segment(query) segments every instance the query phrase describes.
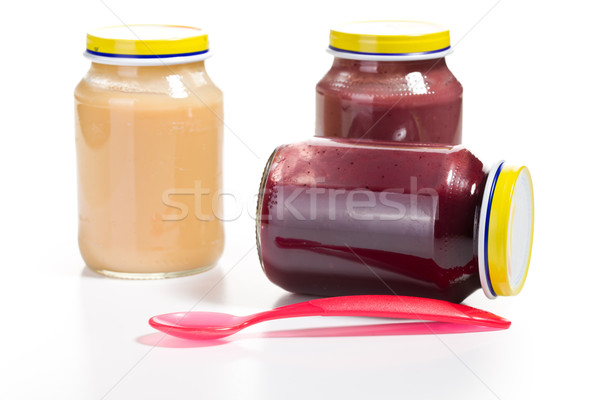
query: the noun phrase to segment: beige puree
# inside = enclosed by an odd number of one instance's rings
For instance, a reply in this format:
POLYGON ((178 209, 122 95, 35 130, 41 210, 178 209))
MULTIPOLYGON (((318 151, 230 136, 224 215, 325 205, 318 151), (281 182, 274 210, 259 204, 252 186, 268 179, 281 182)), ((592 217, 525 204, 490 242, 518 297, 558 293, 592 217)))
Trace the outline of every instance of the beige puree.
POLYGON ((222 222, 218 218, 221 214, 221 153, 223 129, 222 92, 209 80, 202 62, 163 66, 118 66, 93 63, 91 69, 75 90, 76 114, 76 135, 79 193, 79 246, 84 260, 90 268, 111 276, 142 278, 155 278, 190 274, 211 267, 221 255, 224 243, 222 222))

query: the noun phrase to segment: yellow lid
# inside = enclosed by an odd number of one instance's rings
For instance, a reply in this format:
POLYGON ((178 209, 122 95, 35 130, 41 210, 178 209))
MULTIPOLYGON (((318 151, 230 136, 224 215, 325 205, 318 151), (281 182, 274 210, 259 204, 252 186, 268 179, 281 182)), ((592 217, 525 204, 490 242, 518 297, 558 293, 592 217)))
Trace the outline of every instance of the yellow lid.
POLYGON ((531 254, 533 237, 534 213, 534 202, 532 180, 528 169, 524 166, 518 167, 502 164, 490 172, 484 193, 484 199, 481 212, 479 241, 481 245, 479 254, 480 264, 480 277, 484 291, 489 297, 517 295, 521 290, 527 277, 531 254))
POLYGON ((206 58, 209 51, 208 38, 207 33, 202 29, 184 26, 168 25, 130 25, 126 26, 116 26, 101 28, 87 34, 86 55, 96 61, 114 64, 132 64, 125 60, 136 60, 144 64, 148 64, 140 60, 176 59, 177 62, 189 62, 206 58), (193 61, 187 57, 194 57, 193 61))
POLYGON ((399 21, 389 20, 387 21, 370 21, 356 22, 343 24, 331 29, 330 34, 330 49, 337 51, 363 54, 368 55, 386 55, 390 56, 424 54, 436 53, 450 50, 450 39, 449 30, 437 24, 417 21, 399 21))

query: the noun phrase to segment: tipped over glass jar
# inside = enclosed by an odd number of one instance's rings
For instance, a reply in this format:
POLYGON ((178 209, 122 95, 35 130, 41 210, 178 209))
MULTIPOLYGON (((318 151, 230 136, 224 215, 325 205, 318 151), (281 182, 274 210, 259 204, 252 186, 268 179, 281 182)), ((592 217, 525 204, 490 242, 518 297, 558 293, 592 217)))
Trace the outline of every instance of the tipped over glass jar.
POLYGON ((265 169, 260 188, 256 229, 260 260, 265 273, 272 282, 289 291, 326 296, 369 294, 391 294, 427 297, 460 302, 480 287, 488 297, 517 295, 523 286, 528 271, 533 235, 533 187, 528 169, 499 162, 489 169, 468 150, 460 146, 429 146, 362 140, 314 138, 307 141, 280 146, 273 153, 265 169))

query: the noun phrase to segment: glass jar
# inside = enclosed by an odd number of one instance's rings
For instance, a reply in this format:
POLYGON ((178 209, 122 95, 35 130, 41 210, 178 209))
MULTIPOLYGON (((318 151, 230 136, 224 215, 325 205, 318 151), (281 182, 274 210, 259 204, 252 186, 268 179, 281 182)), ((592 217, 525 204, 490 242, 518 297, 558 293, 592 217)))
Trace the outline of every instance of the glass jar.
POLYGON ((462 147, 405 144, 349 139, 314 138, 307 141, 277 147, 267 164, 261 184, 257 215, 257 239, 262 267, 269 280, 288 291, 326 296, 370 294, 391 294, 427 297, 459 302, 480 287, 491 298, 499 295, 515 295, 522 289, 528 270, 533 231, 533 195, 531 179, 527 167, 514 167, 499 162, 489 170, 470 152, 462 147))
POLYGON ((207 75, 203 60, 209 56, 207 34, 200 29, 174 26, 135 25, 127 27, 104 28, 88 34, 86 55, 92 62, 90 69, 75 90, 76 143, 78 168, 79 244, 81 254, 88 267, 100 273, 114 277, 147 279, 180 276, 200 272, 214 265, 222 253, 224 242, 221 206, 223 118, 222 94, 207 75))
POLYGON ((331 30, 329 52, 335 56, 332 67, 316 86, 316 136, 358 138, 420 143, 460 144, 462 139, 462 86, 447 67, 444 56, 450 53, 450 38, 448 30, 435 24, 409 21, 373 21, 345 24, 331 30))

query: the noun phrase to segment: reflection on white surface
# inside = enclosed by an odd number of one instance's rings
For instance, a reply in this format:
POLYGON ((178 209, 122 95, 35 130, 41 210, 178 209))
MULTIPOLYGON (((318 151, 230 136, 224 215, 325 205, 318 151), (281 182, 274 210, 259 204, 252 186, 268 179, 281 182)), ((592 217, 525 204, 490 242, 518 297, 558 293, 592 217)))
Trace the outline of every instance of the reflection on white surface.
MULTIPOLYGON (((238 398, 285 399, 308 398, 317 390, 320 398, 363 398, 368 395, 381 397, 400 384, 404 395, 439 399, 450 391, 460 393, 468 392, 483 399, 492 398, 488 390, 460 363, 455 354, 469 364, 492 386, 495 367, 505 359, 510 359, 519 346, 510 351, 502 344, 510 340, 511 331, 464 333, 437 336, 431 335, 400 336, 393 333, 395 324, 383 319, 340 317, 325 318, 319 317, 299 318, 265 322, 230 337, 208 343, 185 341, 164 336, 148 326, 147 319, 155 314, 193 309, 197 311, 217 311, 245 315, 278 305, 276 299, 282 299, 283 304, 307 299, 285 293, 268 282, 252 254, 228 273, 237 255, 229 255, 220 265, 206 273, 184 278, 154 281, 132 281, 104 278, 86 270, 81 277, 81 337, 85 345, 82 356, 85 361, 80 367, 87 398, 123 399, 136 398, 142 392, 158 399, 202 393, 202 398, 233 399, 238 398), (309 385, 297 385, 297 377, 313 382, 309 385), (439 385, 430 385, 433 376, 439 385)), ((524 372, 514 367, 511 379, 518 379, 524 372)))

